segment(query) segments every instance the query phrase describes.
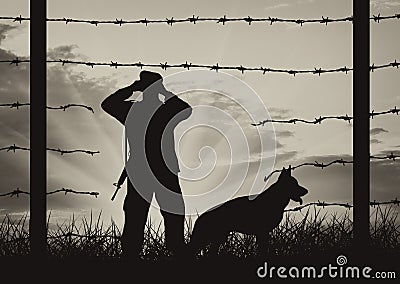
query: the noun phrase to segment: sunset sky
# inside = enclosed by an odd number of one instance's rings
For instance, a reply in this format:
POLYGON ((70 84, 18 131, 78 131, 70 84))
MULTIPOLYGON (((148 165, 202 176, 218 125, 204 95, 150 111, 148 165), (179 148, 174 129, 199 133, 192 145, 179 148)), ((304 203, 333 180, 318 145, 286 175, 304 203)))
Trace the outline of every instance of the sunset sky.
MULTIPOLYGON (((186 61, 199 64, 298 69, 352 67, 352 23, 306 24, 302 27, 295 24, 275 23, 227 23, 223 25, 214 23, 180 24, 123 25, 100 25, 53 23, 48 24, 48 58, 103 62, 182 63, 186 61)), ((110 199, 124 162, 122 154, 123 127, 101 109, 100 104, 105 97, 137 79, 141 69, 79 66, 62 66, 58 64, 48 64, 47 104, 52 107, 76 102, 93 107, 94 113, 79 108, 62 111, 48 111, 48 146, 53 148, 99 150, 101 154, 91 157, 83 154, 63 155, 48 152, 48 191, 63 187, 84 191, 99 191, 98 199, 89 196, 55 195, 48 197, 48 208, 52 213, 54 220, 101 211, 105 218, 112 218, 122 225, 122 204, 125 193, 125 185, 113 203, 110 199)), ((160 1, 96 0, 76 1, 48 0, 48 17, 101 20, 187 18, 193 15, 203 17, 274 17, 294 19, 340 18, 352 15, 352 0, 334 0, 202 1, 160 1)), ((250 86, 261 98, 271 117, 277 119, 302 118, 311 120, 322 115, 352 115, 352 73, 312 75, 265 74, 253 72, 226 71, 250 86)), ((306 162, 328 162, 337 158, 352 159, 352 124, 342 121, 326 121, 320 125, 290 124, 275 124, 276 142, 276 158, 274 169, 306 162)), ((292 173, 309 192, 303 201, 352 202, 352 167, 337 165, 323 170, 310 167, 300 168, 292 173)), ((222 137, 206 131, 195 130, 186 133, 180 149, 182 161, 191 167, 197 167, 199 163, 212 163, 215 156, 209 155, 199 158, 199 150, 208 145, 218 153, 216 172, 196 184, 182 180, 182 191, 187 194, 200 189, 208 190, 223 179, 226 171, 224 161, 229 160, 222 137)), ((400 60, 399 20, 390 20, 379 23, 371 22, 371 63, 382 64, 400 60)), ((400 73, 396 68, 376 70, 371 76, 371 110, 382 111, 400 105, 400 73)), ((29 106, 17 109, 0 108, 0 147, 13 145, 29 147, 29 106)), ((16 153, 0 152, 1 194, 17 188, 29 191, 29 152, 17 151, 16 153)), ((12 66, 0 63, 0 103, 29 102, 29 65, 12 66)), ((371 200, 389 200, 399 197, 400 163, 389 161, 372 161, 371 166, 371 200)), ((0 21, 0 60, 29 57, 29 22, 0 21)), ((399 116, 389 115, 371 119, 371 154, 400 153, 399 116)), ((238 121, 244 132, 252 136, 256 131, 242 116, 243 110, 222 96, 194 93, 181 96, 191 105, 207 105, 222 109, 238 121)), ((30 207, 27 195, 19 198, 0 198, 0 215, 25 213, 30 207)), ((1 1, 1 16, 29 16, 29 0, 1 1)), ((391 15, 400 13, 400 0, 371 0, 371 14, 391 15)), ((167 76, 183 70, 173 69, 147 68, 167 76)), ((249 191, 247 180, 239 195, 245 195, 249 191)), ((237 180, 227 180, 224 186, 228 188, 235 185, 237 180)), ((250 167, 248 179, 255 178, 255 169, 250 167)), ((261 135, 270 135, 267 128, 259 128, 261 135)), ((207 123, 207 116, 201 116, 201 123, 207 123)), ((242 171, 241 166, 233 165, 233 170, 242 171)), ((154 219, 158 215, 153 208, 154 219)), ((254 146, 252 155, 257 155, 254 146)), ((274 175, 269 184, 275 180, 274 175)))

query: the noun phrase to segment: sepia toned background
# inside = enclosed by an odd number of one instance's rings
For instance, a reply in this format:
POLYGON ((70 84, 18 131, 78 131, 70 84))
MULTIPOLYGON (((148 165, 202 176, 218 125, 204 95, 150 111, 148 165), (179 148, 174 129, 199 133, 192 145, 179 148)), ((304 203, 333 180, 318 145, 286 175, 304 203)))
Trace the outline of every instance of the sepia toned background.
MULTIPOLYGON (((121 27, 116 25, 95 26, 82 24, 48 23, 48 58, 106 62, 181 63, 187 61, 193 63, 295 69, 331 68, 352 66, 352 23, 298 25, 279 23, 272 24, 239 22, 222 25, 214 23, 183 24, 126 25, 121 27)), ((116 181, 123 166, 122 146, 123 127, 101 110, 100 103, 106 96, 137 79, 140 70, 135 68, 85 67, 48 64, 48 105, 55 106, 71 103, 80 103, 93 106, 95 114, 80 108, 63 111, 48 111, 48 146, 56 148, 100 150, 100 154, 93 157, 78 154, 61 156, 56 153, 48 153, 48 190, 64 187, 85 191, 98 191, 101 195, 96 199, 90 196, 58 195, 48 196, 48 206, 54 222, 75 216, 101 212, 105 220, 113 219, 122 225, 122 204, 125 192, 125 186, 113 203, 110 199, 114 189, 112 183, 116 181)), ((296 19, 305 19, 327 17, 338 18, 352 15, 352 0, 330 0, 208 1, 74 1, 50 0, 48 4, 48 18, 106 19, 143 19, 186 18, 194 15, 204 17, 274 17, 296 19)), ((352 74, 295 75, 273 74, 228 72, 247 83, 262 99, 272 118, 279 119, 297 118, 312 119, 321 115, 352 115, 352 74)), ((327 121, 319 125, 274 125, 276 133, 276 169, 305 162, 327 162, 339 158, 352 159, 352 125, 342 121, 327 121)), ((324 170, 307 167, 296 170, 294 174, 301 184, 310 190, 304 202, 318 200, 352 203, 352 167, 337 165, 324 170)), ((400 21, 392 20, 379 23, 371 22, 371 63, 384 64, 400 58, 400 43, 396 35, 400 25, 400 21)), ((395 69, 384 69, 371 73, 371 110, 380 111, 399 105, 400 73, 395 69)), ((1 194, 16 188, 29 191, 29 153, 22 151, 14 153, 0 152, 1 194)), ((0 103, 27 102, 29 98, 29 65, 11 66, 0 63, 0 103)), ((29 146, 29 108, 14 109, 2 108, 0 112, 0 146, 18 145, 29 146)), ((3 20, 0 24, 0 59, 29 58, 29 22, 17 23, 3 20)), ((389 200, 399 196, 399 163, 388 161, 373 161, 371 165, 371 200, 389 200)), ((400 153, 400 134, 398 116, 387 115, 371 120, 371 154, 400 153)), ((192 166, 210 161, 198 159, 198 150, 207 144, 221 150, 218 159, 227 159, 222 138, 198 131, 188 135, 181 154, 182 161, 192 166)), ((204 104, 226 109, 234 117, 240 118, 241 110, 232 106, 232 102, 216 97, 189 95, 183 98, 191 104, 204 104)), ((30 207, 27 195, 16 198, 0 198, 0 214, 25 214, 30 207)), ((29 16, 29 1, 0 1, 2 15, 29 16)), ((377 1, 371 1, 371 14, 391 15, 400 12, 400 1, 377 1)), ((200 183, 205 190, 224 177, 224 171, 218 171, 200 183)), ((182 180, 182 189, 185 194, 190 192, 193 185, 182 180)), ((148 69, 168 76, 178 70, 148 69)), ((158 218, 157 210, 152 210, 152 217, 158 218)), ((247 191, 244 187, 238 195, 245 195, 247 191)))

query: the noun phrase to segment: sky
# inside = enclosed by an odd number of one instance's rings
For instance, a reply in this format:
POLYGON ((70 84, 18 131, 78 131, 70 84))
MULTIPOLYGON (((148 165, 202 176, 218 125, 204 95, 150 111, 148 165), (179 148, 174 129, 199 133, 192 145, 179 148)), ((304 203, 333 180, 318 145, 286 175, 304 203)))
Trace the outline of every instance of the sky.
MULTIPOLYGON (((178 24, 171 26, 164 24, 149 25, 97 26, 80 24, 48 23, 48 58, 106 62, 181 63, 185 61, 202 64, 236 65, 290 69, 334 68, 352 65, 352 23, 338 23, 326 25, 312 24, 308 25, 255 23, 251 25, 241 22, 222 25, 214 23, 178 24)), ((125 192, 125 185, 113 203, 110 199, 114 189, 112 183, 116 181, 123 166, 123 127, 101 109, 100 104, 105 97, 137 79, 140 71, 136 68, 84 67, 49 64, 47 75, 47 105, 56 106, 71 103, 78 103, 92 106, 95 114, 83 109, 72 109, 64 111, 48 111, 48 147, 99 150, 100 154, 92 157, 81 154, 63 155, 48 152, 48 191, 62 187, 85 191, 99 191, 100 197, 67 195, 53 195, 48 197, 48 207, 55 221, 75 215, 84 215, 101 212, 105 219, 113 218, 120 226, 123 220, 122 205, 125 192)), ((204 1, 110 1, 100 0, 72 1, 48 0, 48 18, 113 19, 143 19, 186 18, 195 15, 202 17, 274 17, 295 19, 332 18, 352 16, 352 0, 332 0, 204 1)), ((310 75, 265 74, 233 71, 227 73, 241 80, 257 93, 268 110, 271 118, 280 119, 296 118, 313 119, 322 115, 352 115, 352 74, 324 74, 319 77, 310 75)), ((276 137, 276 156, 274 168, 314 161, 327 162, 339 158, 352 159, 352 125, 342 121, 328 121, 318 125, 274 125, 276 137)), ((191 167, 212 163, 215 158, 212 152, 201 153, 200 149, 207 146, 213 148, 217 155, 215 171, 206 178, 196 182, 181 180, 183 194, 209 190, 224 179, 222 190, 238 184, 235 178, 224 180, 227 170, 226 163, 229 159, 229 142, 211 130, 197 128, 185 133, 180 145, 181 162, 191 167)), ((337 165, 323 170, 305 166, 292 173, 309 192, 304 198, 304 202, 319 200, 330 202, 352 202, 352 167, 337 165)), ((396 36, 400 27, 398 19, 371 24, 371 63, 384 64, 400 58, 400 42, 396 36)), ((399 105, 400 73, 395 69, 382 69, 371 74, 371 110, 382 111, 399 105)), ((29 191, 29 153, 22 151, 16 153, 0 152, 1 194, 17 188, 29 191)), ((11 66, 0 63, 0 103, 29 102, 29 65, 11 66)), ((391 161, 373 161, 371 165, 371 200, 389 200, 399 197, 400 163, 391 161)), ((0 146, 18 145, 29 146, 29 108, 17 109, 0 108, 0 146)), ((258 133, 243 115, 243 110, 232 101, 222 96, 192 92, 181 97, 192 105, 207 105, 221 109, 236 119, 250 141, 252 158, 256 157, 260 148, 253 136, 258 133)), ((29 58, 29 22, 15 23, 11 21, 0 21, 0 59, 29 58)), ((387 115, 371 120, 371 154, 400 153, 400 130, 397 116, 387 115)), ((30 208, 27 195, 16 198, 0 198, 0 214, 23 214, 30 208)), ((29 16, 29 0, 6 1, 1 0, 1 16, 29 16)), ((400 0, 371 0, 371 14, 392 15, 400 12, 400 0)), ((237 195, 247 195, 252 180, 259 182, 267 172, 258 177, 254 166, 249 169, 245 183, 237 195)), ((173 75, 179 71, 148 68, 165 76, 173 75)), ((271 135, 269 127, 259 127, 260 135, 271 135)), ((243 171, 243 166, 231 165, 234 173, 243 171)), ((157 210, 152 208, 152 216, 157 219, 157 210)), ((207 123, 207 115, 202 115, 202 122, 207 123)), ((276 180, 274 175, 267 186, 276 180)))

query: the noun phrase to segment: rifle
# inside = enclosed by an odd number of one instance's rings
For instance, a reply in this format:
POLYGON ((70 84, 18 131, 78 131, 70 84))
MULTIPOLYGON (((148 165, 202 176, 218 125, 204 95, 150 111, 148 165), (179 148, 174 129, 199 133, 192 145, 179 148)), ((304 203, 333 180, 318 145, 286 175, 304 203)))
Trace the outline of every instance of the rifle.
POLYGON ((116 188, 116 189, 111 199, 113 202, 118 192, 125 180, 127 176, 127 173, 125 168, 124 168, 117 183, 113 183, 113 184, 116 188))

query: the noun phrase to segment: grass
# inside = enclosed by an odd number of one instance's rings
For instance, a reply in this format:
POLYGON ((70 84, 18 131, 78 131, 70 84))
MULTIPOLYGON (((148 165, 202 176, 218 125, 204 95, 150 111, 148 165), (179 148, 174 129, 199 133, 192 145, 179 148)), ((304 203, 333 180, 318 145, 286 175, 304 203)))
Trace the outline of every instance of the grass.
MULTIPOLYGON (((268 255, 286 257, 323 255, 333 253, 351 248, 352 242, 352 224, 350 213, 338 214, 328 214, 319 209, 311 208, 302 215, 295 213, 287 213, 278 227, 271 232, 268 255)), ((121 256, 120 230, 113 221, 110 226, 104 226, 100 215, 96 218, 84 218, 78 222, 73 217, 70 222, 57 225, 55 229, 48 229, 48 250, 51 257, 60 259, 70 257, 85 257, 101 259, 117 258, 121 256)), ((383 254, 392 255, 400 255, 400 223, 398 217, 398 209, 394 206, 381 206, 374 209, 371 215, 370 233, 371 237, 371 249, 383 254)), ((0 224, 0 256, 24 256, 29 254, 29 234, 27 228, 27 216, 14 220, 7 215, 0 224)), ((219 253, 221 257, 246 260, 257 257, 257 247, 254 236, 235 233, 230 235, 225 243, 220 246, 219 253)), ((146 226, 144 234, 145 238, 142 258, 153 263, 169 257, 163 241, 164 237, 161 225, 154 224, 150 221, 146 226)), ((185 239, 188 243, 193 225, 192 221, 186 221, 185 239)), ((207 249, 198 258, 207 259, 207 249)))

